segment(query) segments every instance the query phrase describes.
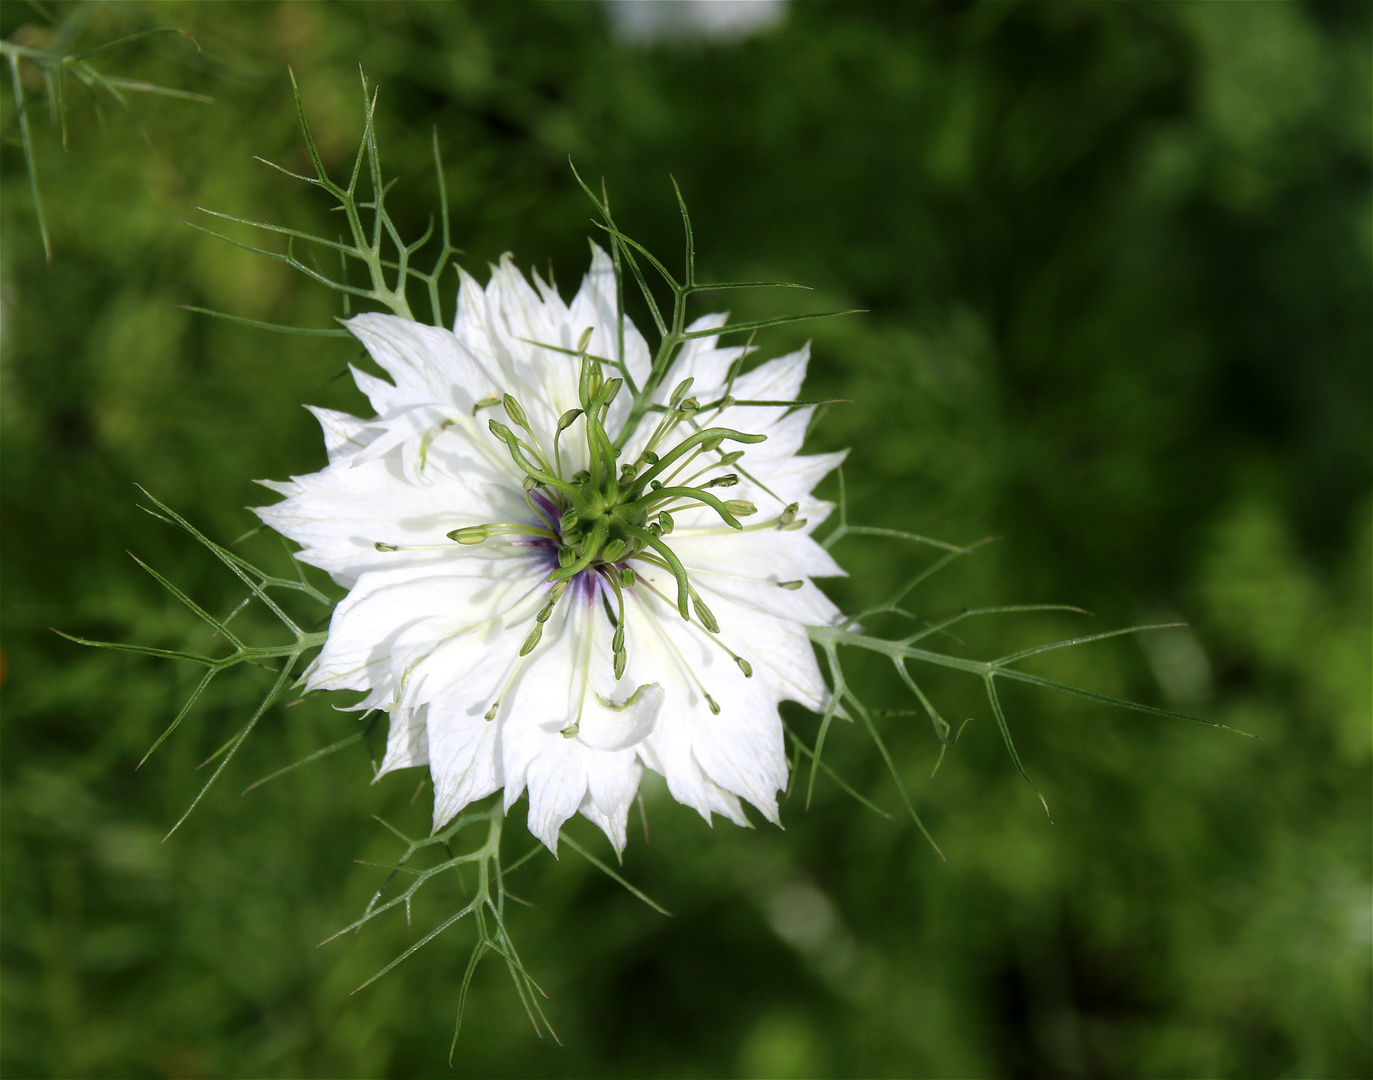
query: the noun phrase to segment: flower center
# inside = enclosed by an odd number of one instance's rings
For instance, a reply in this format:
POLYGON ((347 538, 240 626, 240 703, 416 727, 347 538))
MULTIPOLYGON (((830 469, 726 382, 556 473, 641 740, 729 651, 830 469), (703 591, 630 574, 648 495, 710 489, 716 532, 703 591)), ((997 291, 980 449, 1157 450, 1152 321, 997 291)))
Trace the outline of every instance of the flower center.
MULTIPOLYGON (((580 358, 579 407, 565 412, 556 425, 551 452, 541 444, 518 400, 508 394, 481 404, 502 405, 511 425, 490 419, 489 428, 506 446, 515 465, 523 472, 525 498, 541 525, 494 523, 453 530, 448 537, 461 544, 478 544, 497 534, 520 533, 536 536, 557 548, 557 566, 545 578, 552 588, 519 654, 526 655, 538 644, 544 626, 574 578, 583 573, 600 577, 609 617, 615 627, 613 646, 616 679, 622 675, 626 660, 624 641, 624 595, 638 583, 631 560, 654 565, 672 574, 677 586, 676 607, 688 622, 694 612, 701 627, 711 635, 720 633, 715 617, 690 582, 686 570, 664 538, 674 530, 674 513, 701 508, 712 510, 729 528, 744 530, 739 518, 757 513, 755 505, 743 499, 722 500, 710 490, 737 486, 740 476, 729 469, 745 455, 743 450, 721 452, 724 442, 759 443, 767 437, 722 427, 702 427, 695 417, 702 407, 689 393, 693 379, 686 379, 674 390, 667 404, 648 406, 660 418, 633 462, 619 462, 629 430, 612 439, 606 428, 612 405, 625 380, 605 377, 601 363, 586 353, 587 333, 576 351, 580 358), (588 467, 564 476, 561 439, 580 419, 586 444, 588 467)), ((762 527, 795 528, 798 505, 792 504, 762 527)), ((746 675, 752 675, 748 662, 729 651, 746 675)))

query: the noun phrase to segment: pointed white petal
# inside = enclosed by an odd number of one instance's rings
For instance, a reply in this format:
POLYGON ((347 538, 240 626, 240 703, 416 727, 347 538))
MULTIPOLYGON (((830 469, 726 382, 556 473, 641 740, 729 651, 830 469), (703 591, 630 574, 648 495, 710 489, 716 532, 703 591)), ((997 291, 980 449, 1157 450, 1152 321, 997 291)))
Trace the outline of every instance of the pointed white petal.
POLYGON ((428 743, 425 719, 425 706, 418 709, 397 709, 390 714, 387 746, 385 755, 377 774, 377 779, 394 770, 429 764, 428 743))
POLYGON ((434 787, 433 827, 438 830, 471 803, 499 789, 501 785, 500 767, 496 752, 497 730, 493 722, 461 713, 431 707, 428 714, 427 729, 431 775, 434 787))
POLYGON ((372 358, 395 380, 396 399, 413 404, 437 404, 450 406, 460 412, 469 412, 477 402, 501 390, 495 375, 481 364, 479 355, 464 346, 455 335, 447 330, 380 313, 367 313, 348 319, 347 327, 364 344, 372 358))

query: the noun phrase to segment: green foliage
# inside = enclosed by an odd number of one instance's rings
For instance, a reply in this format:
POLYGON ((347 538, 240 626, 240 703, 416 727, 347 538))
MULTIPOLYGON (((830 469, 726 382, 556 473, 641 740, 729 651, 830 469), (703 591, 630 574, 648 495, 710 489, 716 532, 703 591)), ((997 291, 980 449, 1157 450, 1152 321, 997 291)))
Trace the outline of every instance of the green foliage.
MULTIPOLYGON (((197 682, 195 668, 77 648, 45 628, 217 657, 212 629, 127 562, 129 547, 222 622, 244 587, 204 550, 134 510, 136 480, 215 538, 250 528, 251 478, 319 467, 318 431, 297 403, 365 409, 341 373, 358 352, 350 341, 278 336, 180 311, 185 304, 281 325, 330 328, 338 305, 288 268, 174 224, 198 205, 328 238, 347 225, 310 186, 284 184, 254 153, 311 177, 282 59, 288 55, 307 95, 315 147, 330 177, 348 176, 360 136, 357 64, 382 88, 373 116, 399 184, 386 203, 400 237, 424 235, 437 126, 454 239, 473 268, 509 249, 576 277, 592 227, 566 158, 615 192, 615 219, 651 251, 672 250, 681 222, 664 208, 673 174, 701 232, 701 280, 808 281, 820 306, 872 314, 814 324, 813 397, 840 400, 814 434, 817 450, 849 445, 848 515, 872 528, 951 538, 1005 536, 923 582, 902 635, 970 606, 1082 604, 1109 626, 1182 619, 1193 626, 1028 658, 1026 672, 1256 732, 1250 741, 999 683, 1021 753, 1055 812, 1052 828, 1006 759, 980 681, 933 669, 917 685, 961 737, 942 757, 891 659, 859 651, 843 658, 908 793, 949 861, 940 864, 914 829, 856 809, 833 776, 885 812, 905 807, 863 732, 832 723, 807 814, 799 782, 783 811, 787 830, 708 830, 652 787, 621 873, 674 911, 663 919, 583 859, 533 860, 519 870, 521 950, 565 1046, 533 1040, 496 964, 475 971, 453 1071, 476 1075, 1367 1075, 1369 870, 1368 13, 1364 5, 793 5, 782 28, 741 44, 634 49, 611 38, 597 5, 283 4, 98 7, 91 44, 158 26, 189 31, 204 51, 156 50, 157 37, 103 65, 129 79, 205 91, 217 105, 147 98, 148 151, 117 112, 102 136, 87 108, 68 109, 72 151, 60 154, 57 126, 30 124, 54 258, 47 270, 22 153, 4 160, 3 615, 3 1070, 6 1075, 424 1075, 441 1073, 465 958, 441 943, 351 998, 350 991, 418 940, 398 916, 311 951, 366 906, 385 872, 349 860, 396 865, 395 838, 364 821, 375 812, 410 837, 428 831, 414 776, 370 780, 366 736, 237 800, 223 784, 165 845, 157 841, 204 784, 193 767, 242 729, 277 675, 244 665, 205 696, 153 766, 131 770, 197 682)), ((358 721, 309 701, 270 707, 225 774, 253 780, 355 735, 358 721)), ((852 577, 835 588, 845 611, 872 611, 924 569, 916 544, 852 534, 835 550, 852 577)), ((1007 656, 1025 641, 1078 637, 1072 611, 953 625, 971 656, 1007 656)), ((746 323, 778 312, 733 291, 692 301, 746 323)), ((451 893, 414 896, 414 926, 431 928, 472 899, 451 893)), ((229 623, 241 641, 278 640, 281 622, 253 604, 229 623)), ((0 38, 38 18, 12 3, 0 10, 0 38)), ((788 716, 802 763, 819 721, 788 716)), ((874 610, 863 629, 882 636, 904 616, 874 610)))
POLYGON ((96 5, 90 3, 74 5, 59 23, 38 4, 29 5, 49 26, 40 29, 26 23, 17 33, 0 42, 0 52, 9 67, 15 117, 26 165, 32 206, 48 261, 53 257, 42 201, 26 87, 26 75, 34 71, 47 99, 49 115, 60 128, 63 149, 68 146, 68 79, 73 79, 88 90, 98 111, 102 92, 129 115, 135 116, 128 94, 145 93, 210 104, 213 99, 204 95, 104 73, 91 64, 90 59, 121 49, 139 40, 162 33, 178 33, 171 27, 160 27, 130 33, 88 48, 76 49, 96 5), (28 42, 43 39, 41 48, 28 42))

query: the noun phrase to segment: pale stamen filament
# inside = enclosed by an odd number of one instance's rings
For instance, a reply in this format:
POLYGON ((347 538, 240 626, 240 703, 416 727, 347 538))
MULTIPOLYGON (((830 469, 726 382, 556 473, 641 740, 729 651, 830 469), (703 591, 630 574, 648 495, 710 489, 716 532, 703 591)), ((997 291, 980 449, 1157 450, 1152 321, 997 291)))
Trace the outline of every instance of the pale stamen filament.
MULTIPOLYGON (((667 648, 677 659, 679 667, 695 685, 707 702, 713 714, 719 715, 721 709, 719 705, 706 689, 704 685, 661 623, 657 615, 649 605, 645 604, 642 609, 647 619, 653 626, 659 638, 667 648)), ((671 608, 676 608, 664 594, 650 583, 640 579, 648 588, 671 608)))
POLYGON ((503 522, 485 524, 455 529, 447 534, 449 539, 464 545, 478 545, 496 536, 507 535, 535 536, 556 541, 560 538, 552 529, 528 524, 503 522))

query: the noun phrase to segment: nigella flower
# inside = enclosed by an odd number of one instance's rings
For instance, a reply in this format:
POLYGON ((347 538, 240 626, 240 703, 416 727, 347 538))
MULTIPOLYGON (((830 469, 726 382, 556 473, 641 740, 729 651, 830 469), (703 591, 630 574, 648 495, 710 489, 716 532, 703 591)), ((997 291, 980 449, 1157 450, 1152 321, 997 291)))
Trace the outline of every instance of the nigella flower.
MULTIPOLYGON (((830 509, 810 492, 843 455, 798 456, 811 409, 784 407, 798 395, 809 355, 804 349, 735 376, 745 349, 720 347, 715 336, 692 337, 655 362, 631 321, 617 317, 615 277, 609 257, 593 245, 592 268, 570 305, 536 275, 532 286, 506 257, 485 289, 464 274, 453 332, 381 314, 358 315, 347 324, 393 381, 353 372, 378 415, 369 420, 318 408, 330 462, 322 471, 269 486, 288 498, 256 512, 271 526, 302 546, 298 558, 325 570, 350 590, 334 611, 326 645, 307 674, 307 688, 364 691, 359 708, 387 710, 391 727, 381 772, 428 764, 434 782, 434 827, 503 786, 506 810, 527 790, 529 829, 554 851, 562 824, 580 810, 620 848, 644 766, 663 775, 673 796, 709 819, 714 812, 746 825, 741 798, 774 822, 788 772, 778 703, 785 698, 822 710, 827 694, 805 627, 832 622, 839 612, 809 579, 843 572, 809 535, 830 509)), ((706 316, 687 330, 720 328, 725 316, 706 316)))

